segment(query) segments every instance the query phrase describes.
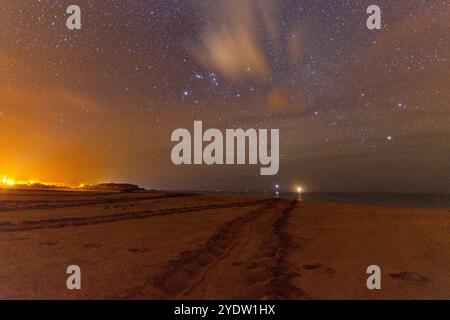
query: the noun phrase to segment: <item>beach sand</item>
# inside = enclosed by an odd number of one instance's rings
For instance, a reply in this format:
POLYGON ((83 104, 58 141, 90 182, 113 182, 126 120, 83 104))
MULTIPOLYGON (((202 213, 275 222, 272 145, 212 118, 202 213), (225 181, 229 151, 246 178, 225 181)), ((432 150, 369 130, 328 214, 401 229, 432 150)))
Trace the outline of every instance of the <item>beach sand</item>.
POLYGON ((11 191, 0 190, 0 299, 289 299, 450 299, 450 210, 422 210, 298 202, 227 195, 187 195, 158 192, 119 193, 102 192, 11 191), (68 265, 78 265, 81 269, 81 290, 67 290, 68 265), (381 290, 367 290, 368 265, 378 265, 381 269, 381 290))

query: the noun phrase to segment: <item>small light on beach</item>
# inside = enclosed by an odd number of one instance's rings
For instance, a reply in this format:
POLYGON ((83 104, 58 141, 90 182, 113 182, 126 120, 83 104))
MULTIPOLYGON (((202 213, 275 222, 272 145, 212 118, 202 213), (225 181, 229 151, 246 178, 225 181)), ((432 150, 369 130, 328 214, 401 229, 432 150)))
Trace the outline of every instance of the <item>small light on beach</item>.
POLYGON ((302 201, 302 197, 301 194, 303 190, 303 188, 301 187, 297 187, 297 201, 302 201))
POLYGON ((279 184, 275 184, 274 186, 275 190, 275 198, 279 198, 280 196, 280 191, 279 193, 280 186, 279 184))

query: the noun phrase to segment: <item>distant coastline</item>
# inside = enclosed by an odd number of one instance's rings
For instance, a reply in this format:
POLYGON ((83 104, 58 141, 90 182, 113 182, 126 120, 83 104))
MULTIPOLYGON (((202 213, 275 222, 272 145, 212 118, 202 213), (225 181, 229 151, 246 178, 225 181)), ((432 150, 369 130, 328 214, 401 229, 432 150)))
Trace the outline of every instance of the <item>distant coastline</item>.
MULTIPOLYGON (((306 192, 302 194, 302 200, 306 202, 318 202, 376 206, 384 207, 403 208, 432 209, 450 209, 450 193, 390 193, 386 192, 368 193, 344 192, 306 192)), ((202 191, 198 192, 207 194, 214 193, 221 193, 241 195, 249 195, 267 198, 275 198, 274 192, 242 192, 202 191)), ((280 192, 280 198, 290 200, 297 199, 297 193, 291 192, 280 192)))
MULTIPOLYGON (((450 209, 450 193, 412 193, 366 192, 362 193, 352 192, 305 192, 301 194, 302 201, 314 203, 326 203, 347 204, 397 208, 436 209, 450 209)), ((275 198, 275 193, 267 191, 223 191, 219 190, 215 191, 205 190, 150 190, 142 188, 137 185, 125 183, 104 183, 96 185, 87 185, 81 188, 70 188, 54 186, 35 187, 31 186, 25 186, 14 188, 0 188, 0 191, 19 191, 74 192, 133 192, 131 193, 149 191, 160 192, 164 192, 176 194, 221 194, 243 196, 253 196, 268 199, 275 198)), ((287 200, 292 200, 297 199, 298 194, 294 192, 280 192, 279 198, 287 200)))

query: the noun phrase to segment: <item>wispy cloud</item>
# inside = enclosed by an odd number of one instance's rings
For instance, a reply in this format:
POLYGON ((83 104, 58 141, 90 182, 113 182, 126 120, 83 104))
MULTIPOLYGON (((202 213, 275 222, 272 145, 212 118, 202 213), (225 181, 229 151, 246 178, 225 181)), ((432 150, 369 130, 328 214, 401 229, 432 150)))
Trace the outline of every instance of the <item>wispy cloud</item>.
POLYGON ((230 81, 242 82, 254 80, 271 83, 276 69, 271 52, 284 57, 292 65, 297 65, 303 56, 303 40, 301 36, 301 26, 281 24, 281 12, 279 8, 279 3, 271 0, 228 0, 226 1, 207 1, 202 4, 200 9, 204 17, 205 24, 197 43, 189 43, 188 48, 197 59, 208 68, 214 68, 230 81))

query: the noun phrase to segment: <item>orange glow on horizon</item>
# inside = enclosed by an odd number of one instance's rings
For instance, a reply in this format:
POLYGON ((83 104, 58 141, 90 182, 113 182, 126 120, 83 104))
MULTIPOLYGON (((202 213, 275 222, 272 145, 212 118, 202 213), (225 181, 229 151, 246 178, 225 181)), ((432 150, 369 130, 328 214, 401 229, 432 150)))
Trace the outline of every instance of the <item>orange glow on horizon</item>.
POLYGON ((34 180, 18 180, 13 178, 9 178, 8 175, 3 175, 3 177, 0 184, 0 188, 10 188, 28 186, 30 187, 33 186, 58 187, 63 188, 72 188, 70 189, 78 188, 82 188, 86 185, 83 184, 78 185, 80 186, 75 186, 68 184, 60 183, 56 183, 46 182, 34 180))

